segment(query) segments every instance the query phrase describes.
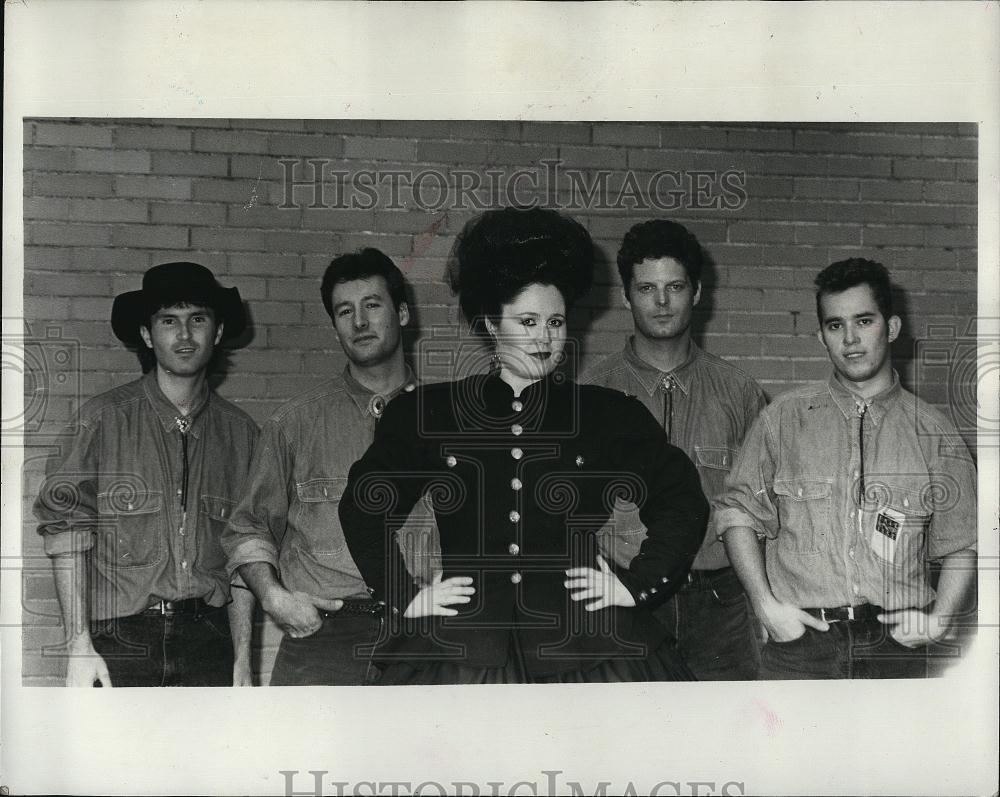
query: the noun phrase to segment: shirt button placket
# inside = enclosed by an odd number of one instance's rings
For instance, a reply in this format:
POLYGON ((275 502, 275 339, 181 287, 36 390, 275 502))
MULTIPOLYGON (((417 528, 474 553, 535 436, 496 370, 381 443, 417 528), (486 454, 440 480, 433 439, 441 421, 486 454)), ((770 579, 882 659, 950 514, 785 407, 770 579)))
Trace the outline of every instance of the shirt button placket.
MULTIPOLYGON (((185 533, 185 521, 183 520, 178 528, 178 532, 182 537, 185 533)), ((180 499, 182 496, 182 489, 179 488, 175 491, 178 498, 178 504, 180 504, 180 499)), ((182 512, 182 518, 184 517, 184 514, 182 512)))

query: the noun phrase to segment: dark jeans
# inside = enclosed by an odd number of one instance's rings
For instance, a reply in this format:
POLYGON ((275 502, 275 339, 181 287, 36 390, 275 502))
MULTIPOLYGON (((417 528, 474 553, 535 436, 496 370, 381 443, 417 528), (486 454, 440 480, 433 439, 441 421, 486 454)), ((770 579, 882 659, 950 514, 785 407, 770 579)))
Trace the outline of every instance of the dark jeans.
POLYGON ((93 622, 90 628, 95 649, 105 659, 113 687, 136 686, 232 686, 234 656, 227 610, 223 607, 198 617, 193 614, 158 615, 144 614, 93 622))
POLYGON ((756 679, 760 661, 760 649, 755 618, 742 585, 733 569, 727 568, 720 571, 694 573, 689 583, 664 605, 655 610, 654 614, 677 639, 678 648, 686 663, 698 680, 751 680, 756 679))
POLYGON ((919 678, 926 677, 928 660, 926 647, 908 648, 895 641, 885 625, 872 618, 860 620, 832 623, 826 632, 807 627, 804 635, 788 642, 768 641, 763 648, 760 678, 773 680, 794 679, 830 679, 919 678))
POLYGON ((382 620, 379 615, 359 615, 337 616, 325 616, 322 626, 316 633, 304 638, 282 637, 269 681, 271 686, 334 685, 364 685, 376 683, 379 676, 379 669, 371 663, 371 647, 378 637, 382 620))

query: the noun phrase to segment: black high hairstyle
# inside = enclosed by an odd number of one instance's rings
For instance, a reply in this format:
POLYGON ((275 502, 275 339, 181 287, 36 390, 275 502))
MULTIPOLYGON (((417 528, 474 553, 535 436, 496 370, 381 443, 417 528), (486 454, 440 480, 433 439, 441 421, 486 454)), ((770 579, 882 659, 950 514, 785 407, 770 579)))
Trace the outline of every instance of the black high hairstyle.
POLYGON ((475 331, 483 333, 483 319, 497 320, 503 304, 509 303, 528 285, 537 283, 557 287, 569 308, 590 289, 593 278, 594 254, 592 239, 584 227, 572 218, 550 209, 509 207, 485 212, 465 225, 456 242, 448 268, 448 277, 453 291, 457 293, 462 312, 475 331))

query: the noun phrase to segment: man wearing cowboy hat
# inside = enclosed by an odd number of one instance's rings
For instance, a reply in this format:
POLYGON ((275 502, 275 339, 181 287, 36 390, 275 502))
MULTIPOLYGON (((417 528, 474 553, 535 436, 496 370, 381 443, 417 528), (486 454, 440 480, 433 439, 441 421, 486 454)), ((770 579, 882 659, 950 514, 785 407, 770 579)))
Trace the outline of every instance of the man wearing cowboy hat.
MULTIPOLYGON (((385 404, 402 391, 413 391, 415 378, 404 360, 401 335, 410 318, 403 275, 390 258, 375 248, 337 257, 326 270, 319 291, 348 362, 344 371, 284 405, 265 423, 244 494, 223 536, 230 571, 239 573, 260 600, 263 608, 284 632, 271 674, 270 685, 359 685, 373 682, 379 677, 364 649, 375 641, 380 629, 383 607, 373 600, 346 546, 337 510, 350 467, 371 443, 385 404)), ((410 573, 427 578, 431 561, 429 527, 417 517, 398 536, 410 573)))
POLYGON ((89 400, 80 411, 77 434, 68 450, 52 462, 34 507, 47 554, 53 558, 57 591, 67 635, 67 686, 211 686, 249 683, 250 594, 243 590, 230 590, 220 538, 249 465, 258 430, 248 415, 210 390, 206 376, 217 345, 241 335, 247 323, 238 289, 221 287, 207 267, 183 262, 158 265, 145 273, 141 289, 117 296, 112 309, 112 328, 118 339, 137 349, 145 376, 89 400))

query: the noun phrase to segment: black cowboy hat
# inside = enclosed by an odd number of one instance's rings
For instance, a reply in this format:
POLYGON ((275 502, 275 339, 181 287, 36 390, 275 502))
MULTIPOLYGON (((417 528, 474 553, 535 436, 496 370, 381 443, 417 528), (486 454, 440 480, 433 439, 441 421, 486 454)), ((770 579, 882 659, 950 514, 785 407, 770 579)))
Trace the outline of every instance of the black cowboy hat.
POLYGON ((114 334, 125 343, 135 346, 141 342, 139 327, 146 324, 151 314, 161 307, 185 302, 190 297, 197 297, 215 312, 217 322, 224 323, 222 340, 234 338, 242 333, 246 325, 246 318, 241 297, 236 287, 223 288, 208 268, 192 262, 173 262, 154 266, 144 273, 141 290, 119 294, 114 300, 111 322, 114 334))

